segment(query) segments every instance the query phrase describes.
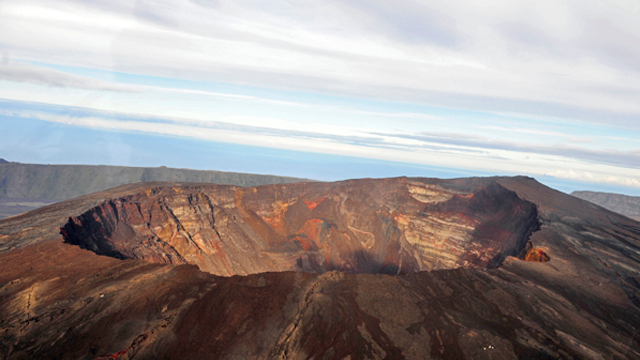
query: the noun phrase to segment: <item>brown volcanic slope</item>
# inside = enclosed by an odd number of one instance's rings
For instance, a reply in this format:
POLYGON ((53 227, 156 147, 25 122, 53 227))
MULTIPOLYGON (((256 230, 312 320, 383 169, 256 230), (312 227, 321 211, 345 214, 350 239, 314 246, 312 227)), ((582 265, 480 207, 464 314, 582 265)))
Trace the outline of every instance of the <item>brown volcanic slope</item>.
POLYGON ((618 194, 601 192, 583 191, 573 191, 571 195, 591 202, 610 210, 624 215, 636 220, 640 221, 640 197, 629 196, 618 194))
POLYGON ((0 221, 0 358, 134 359, 163 358, 285 359, 444 358, 452 359, 581 358, 640 358, 640 282, 640 223, 543 186, 531 178, 516 178, 355 180, 337 183, 271 185, 254 188, 167 183, 129 185, 42 208, 29 213, 0 221))

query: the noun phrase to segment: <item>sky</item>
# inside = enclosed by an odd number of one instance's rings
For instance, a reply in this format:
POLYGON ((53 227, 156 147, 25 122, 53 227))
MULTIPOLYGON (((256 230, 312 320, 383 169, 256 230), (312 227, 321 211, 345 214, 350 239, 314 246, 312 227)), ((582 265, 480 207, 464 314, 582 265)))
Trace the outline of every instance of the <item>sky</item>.
POLYGON ((448 178, 465 176, 526 175, 563 191, 594 190, 640 195, 640 4, 637 0, 437 1, 376 0, 272 1, 185 0, 181 1, 1 0, 0 9, 0 158, 28 163, 160 166, 286 175, 327 181, 364 177, 415 176, 448 178))

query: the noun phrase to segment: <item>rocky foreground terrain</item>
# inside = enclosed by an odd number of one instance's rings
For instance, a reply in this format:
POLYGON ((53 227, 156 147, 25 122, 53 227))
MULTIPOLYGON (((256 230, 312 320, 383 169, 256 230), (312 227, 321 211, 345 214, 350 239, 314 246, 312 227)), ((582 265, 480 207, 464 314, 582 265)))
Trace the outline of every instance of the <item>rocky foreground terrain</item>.
POLYGON ((0 221, 0 359, 312 359, 532 359, 640 359, 640 223, 544 186, 529 177, 508 178, 355 180, 335 183, 304 183, 242 187, 200 184, 152 183, 129 185, 55 204, 0 221))
POLYGON ((636 220, 640 221, 640 197, 629 196, 625 195, 603 192, 581 191, 575 191, 570 194, 572 195, 591 202, 610 210, 624 215, 636 220))

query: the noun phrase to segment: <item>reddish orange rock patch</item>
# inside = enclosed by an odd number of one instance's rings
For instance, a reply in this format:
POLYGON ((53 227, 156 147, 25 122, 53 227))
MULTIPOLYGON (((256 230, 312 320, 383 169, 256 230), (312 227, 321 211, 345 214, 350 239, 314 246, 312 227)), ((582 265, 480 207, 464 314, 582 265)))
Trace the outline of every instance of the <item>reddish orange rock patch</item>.
POLYGON ((284 225, 284 211, 283 213, 271 216, 266 217, 262 217, 262 218, 268 225, 281 234, 285 234, 284 225))
POLYGON ((537 262, 546 262, 550 260, 550 258, 542 249, 531 246, 531 247, 526 253, 524 257, 525 262, 526 261, 537 262))
POLYGON ((326 197, 322 197, 315 200, 312 200, 304 201, 305 205, 311 210, 315 209, 316 207, 326 199, 326 197))
POLYGON ((317 248, 316 244, 308 238, 300 236, 295 236, 291 241, 295 243, 299 246, 305 251, 316 250, 317 248))
POLYGON ((285 203, 276 203, 274 211, 272 213, 261 217, 270 226, 279 233, 284 235, 286 231, 285 232, 284 216, 288 209, 289 205, 285 203))
POLYGON ((290 241, 295 243, 299 246, 306 251, 313 251, 318 250, 319 246, 317 242, 319 236, 321 232, 324 221, 319 219, 311 219, 306 221, 297 234, 290 239, 290 241))
POLYGON ((323 220, 317 219, 311 219, 306 221, 301 230, 311 241, 316 242, 317 237, 320 233, 323 222, 324 224, 323 220))

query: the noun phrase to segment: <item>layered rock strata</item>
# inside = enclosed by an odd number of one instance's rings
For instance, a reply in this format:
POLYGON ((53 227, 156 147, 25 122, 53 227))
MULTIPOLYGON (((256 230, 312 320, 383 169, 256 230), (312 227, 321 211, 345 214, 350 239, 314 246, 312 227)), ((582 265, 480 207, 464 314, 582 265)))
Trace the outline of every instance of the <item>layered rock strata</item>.
POLYGON ((455 190, 408 179, 346 181, 338 184, 306 183, 248 188, 211 185, 163 187, 150 188, 144 192, 107 201, 70 220, 60 229, 66 241, 101 254, 122 259, 140 259, 159 263, 192 264, 209 273, 221 275, 243 275, 260 272, 298 270, 320 272, 335 270, 356 273, 385 273, 392 274, 441 269, 497 267, 507 255, 517 255, 524 247, 530 234, 538 228, 537 207, 496 183, 475 189, 455 190))

